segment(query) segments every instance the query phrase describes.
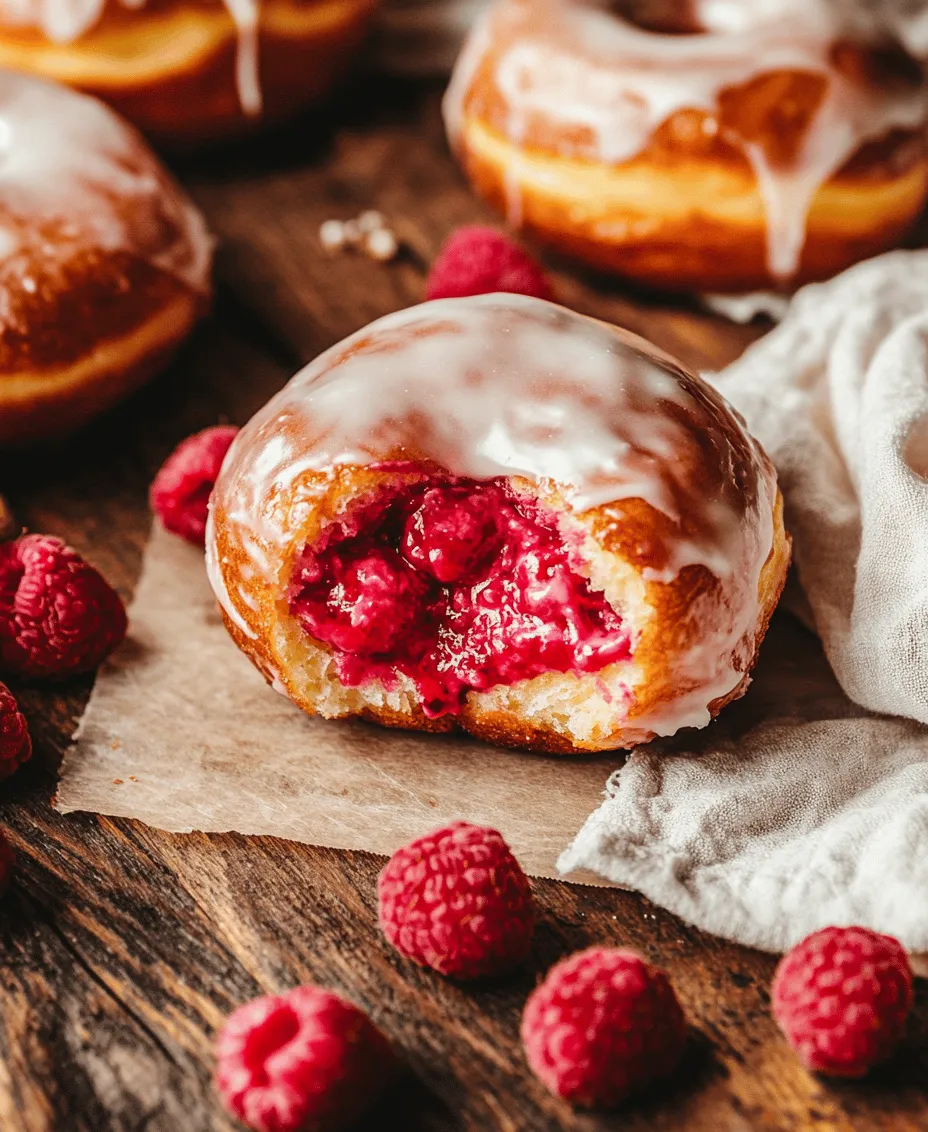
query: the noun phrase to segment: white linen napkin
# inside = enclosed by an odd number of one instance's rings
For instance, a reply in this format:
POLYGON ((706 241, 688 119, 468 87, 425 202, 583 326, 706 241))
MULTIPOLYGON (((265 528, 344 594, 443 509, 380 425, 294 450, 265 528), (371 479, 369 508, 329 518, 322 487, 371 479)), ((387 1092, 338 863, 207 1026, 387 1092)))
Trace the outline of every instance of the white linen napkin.
POLYGON ((558 863, 564 873, 583 866, 643 893, 707 931, 769 950, 780 950, 828 923, 860 923, 895 935, 912 950, 928 950, 928 556, 928 251, 890 253, 797 293, 782 324, 712 381, 743 415, 778 467, 800 582, 840 690, 829 678, 815 641, 782 615, 761 655, 755 689, 706 731, 635 752, 611 781, 606 798, 558 863))

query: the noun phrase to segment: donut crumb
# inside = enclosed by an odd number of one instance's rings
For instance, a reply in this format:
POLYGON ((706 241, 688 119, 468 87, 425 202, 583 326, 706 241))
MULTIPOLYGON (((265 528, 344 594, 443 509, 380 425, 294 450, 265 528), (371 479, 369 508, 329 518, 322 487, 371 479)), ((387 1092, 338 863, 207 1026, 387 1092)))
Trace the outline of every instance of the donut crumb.
POLYGON ((323 249, 330 254, 338 254, 349 250, 361 252, 374 261, 386 263, 395 259, 400 250, 400 241, 381 212, 375 210, 366 210, 358 216, 349 220, 329 219, 322 223, 319 230, 319 239, 323 249))

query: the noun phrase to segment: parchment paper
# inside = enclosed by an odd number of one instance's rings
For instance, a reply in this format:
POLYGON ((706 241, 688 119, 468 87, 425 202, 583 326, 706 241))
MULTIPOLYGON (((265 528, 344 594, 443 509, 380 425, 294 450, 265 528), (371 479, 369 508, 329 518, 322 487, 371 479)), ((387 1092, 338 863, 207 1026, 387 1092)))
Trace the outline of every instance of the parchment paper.
MULTIPOLYGON (((506 751, 467 739, 386 730, 358 723, 312 720, 268 686, 227 637, 205 575, 202 552, 154 526, 130 618, 130 637, 101 672, 73 748, 66 755, 55 806, 64 813, 80 810, 138 819, 169 832, 226 831, 277 836, 319 845, 389 854, 407 841, 458 817, 501 829, 525 869, 534 876, 557 876, 555 861, 602 799, 605 783, 618 762, 617 756, 572 760, 506 751)), ((590 874, 579 873, 570 879, 605 884, 590 874)))

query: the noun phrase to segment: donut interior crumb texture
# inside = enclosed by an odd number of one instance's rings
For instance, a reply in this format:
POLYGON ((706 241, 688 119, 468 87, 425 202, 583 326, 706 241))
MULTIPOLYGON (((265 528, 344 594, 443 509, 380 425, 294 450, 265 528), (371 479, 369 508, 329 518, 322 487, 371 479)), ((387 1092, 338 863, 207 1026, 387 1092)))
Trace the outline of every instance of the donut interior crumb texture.
POLYGON ((230 633, 270 682, 308 712, 331 718, 358 716, 390 726, 436 731, 462 730, 500 744, 561 753, 615 749, 708 722, 726 703, 742 694, 784 580, 789 553, 774 469, 723 401, 700 380, 638 338, 539 300, 500 295, 430 303, 380 320, 310 364, 247 425, 235 442, 214 491, 207 541, 207 566, 230 633))

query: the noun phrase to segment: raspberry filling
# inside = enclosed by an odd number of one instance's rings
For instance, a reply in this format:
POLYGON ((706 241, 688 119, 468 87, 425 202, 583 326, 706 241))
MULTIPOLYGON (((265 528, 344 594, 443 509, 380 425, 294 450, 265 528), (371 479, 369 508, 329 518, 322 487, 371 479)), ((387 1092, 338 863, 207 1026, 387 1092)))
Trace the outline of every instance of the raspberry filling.
POLYGON ((350 524, 334 524, 319 543, 302 551, 288 593, 290 612, 310 635, 332 647, 341 683, 355 687, 375 678, 392 687, 399 672, 415 684, 427 717, 458 713, 469 691, 508 685, 549 672, 590 673, 630 656, 630 639, 621 617, 575 568, 553 512, 512 492, 505 480, 479 482, 448 477, 399 488, 361 508, 350 524))

